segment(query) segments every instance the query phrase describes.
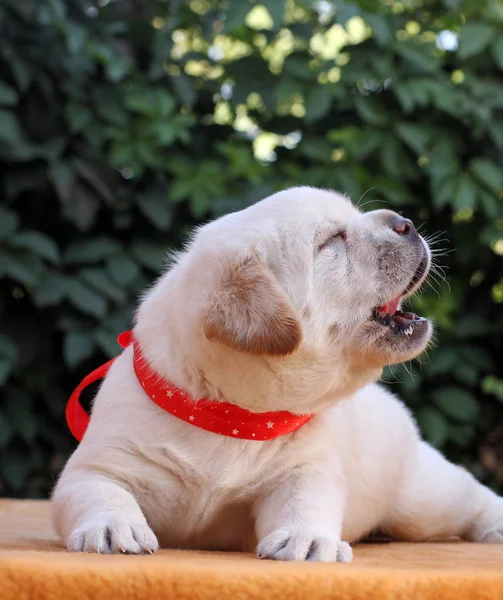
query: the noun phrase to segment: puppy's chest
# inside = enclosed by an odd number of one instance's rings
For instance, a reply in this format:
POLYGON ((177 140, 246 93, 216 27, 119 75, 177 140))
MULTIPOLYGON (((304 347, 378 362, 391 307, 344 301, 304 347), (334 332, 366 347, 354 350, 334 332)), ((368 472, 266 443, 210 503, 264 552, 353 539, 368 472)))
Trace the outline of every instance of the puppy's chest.
POLYGON ((217 543, 218 547, 227 548, 230 542, 235 543, 235 532, 242 528, 244 533, 249 528, 245 523, 251 524, 254 502, 273 479, 279 477, 282 471, 280 453, 257 442, 245 442, 238 440, 215 439, 209 442, 191 445, 185 440, 172 440, 166 444, 153 444, 144 448, 144 457, 148 459, 148 472, 142 472, 141 490, 137 490, 143 510, 154 529, 167 544, 202 544, 202 536, 209 545, 217 543), (217 531, 213 531, 218 523, 217 531))
POLYGON ((265 484, 271 476, 276 476, 281 469, 281 453, 275 451, 274 447, 266 447, 258 442, 250 442, 219 437, 214 441, 191 445, 184 441, 178 444, 175 439, 166 444, 160 444, 153 448, 156 463, 164 467, 167 471, 176 476, 185 488, 191 492, 198 491, 202 492, 221 491, 229 490, 236 494, 244 493, 248 489, 265 484))
POLYGON ((255 490, 264 486, 270 479, 278 476, 282 469, 281 448, 273 442, 261 443, 222 437, 211 434, 195 440, 183 437, 171 439, 167 442, 159 442, 150 444, 143 449, 143 453, 153 471, 149 478, 151 483, 160 490, 164 490, 165 484, 169 488, 175 487, 177 495, 184 497, 184 502, 199 504, 202 498, 218 497, 223 502, 248 498, 255 490))

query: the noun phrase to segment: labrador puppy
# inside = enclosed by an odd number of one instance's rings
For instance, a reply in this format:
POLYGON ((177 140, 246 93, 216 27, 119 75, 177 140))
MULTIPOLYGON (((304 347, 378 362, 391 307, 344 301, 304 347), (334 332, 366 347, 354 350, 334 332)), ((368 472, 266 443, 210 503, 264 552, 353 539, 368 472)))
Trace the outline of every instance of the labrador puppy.
POLYGON ((280 560, 351 561, 350 544, 377 530, 400 540, 417 541, 454 536, 477 542, 503 542, 503 500, 421 440, 415 422, 402 402, 377 384, 383 367, 415 358, 427 347, 433 328, 428 320, 400 310, 402 301, 418 290, 430 268, 430 250, 411 222, 388 209, 362 213, 347 197, 332 191, 300 187, 279 192, 252 206, 201 227, 139 304, 133 333, 144 362, 156 377, 186 394, 197 411, 198 402, 209 401, 212 407, 231 406, 263 424, 263 432, 281 426, 280 417, 299 418, 292 432, 266 439, 242 438, 235 417, 225 435, 199 427, 193 415, 184 419, 160 407, 141 385, 134 362, 134 347, 130 344, 114 362, 95 399, 89 427, 59 479, 53 495, 54 523, 70 551, 138 554, 162 547, 256 551, 259 557, 280 560), (263 412, 273 416, 261 422, 263 412))

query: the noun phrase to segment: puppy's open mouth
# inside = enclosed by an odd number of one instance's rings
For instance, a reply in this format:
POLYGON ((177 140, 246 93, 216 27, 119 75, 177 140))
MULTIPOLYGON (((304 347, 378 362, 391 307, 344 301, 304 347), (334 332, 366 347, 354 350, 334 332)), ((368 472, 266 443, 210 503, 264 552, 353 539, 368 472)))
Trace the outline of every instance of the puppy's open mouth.
POLYGON ((427 323, 428 320, 411 312, 403 312, 397 308, 401 300, 412 292, 422 280, 426 272, 428 265, 428 258, 425 256, 418 267, 406 289, 399 295, 386 304, 375 307, 373 310, 371 319, 384 326, 389 327, 392 332, 396 334, 412 335, 416 329, 421 328, 427 323))

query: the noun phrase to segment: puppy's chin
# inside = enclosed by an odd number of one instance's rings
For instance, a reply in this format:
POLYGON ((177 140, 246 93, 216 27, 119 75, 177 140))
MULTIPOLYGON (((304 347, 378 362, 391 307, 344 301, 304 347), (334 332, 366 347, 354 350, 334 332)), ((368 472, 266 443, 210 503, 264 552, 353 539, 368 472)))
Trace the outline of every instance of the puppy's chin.
POLYGON ((371 319, 360 328, 356 340, 360 352, 369 359, 372 364, 382 366, 397 364, 415 358, 423 352, 428 345, 432 335, 432 324, 426 319, 420 319, 411 322, 407 321, 404 325, 397 326, 393 323, 387 324, 371 319))

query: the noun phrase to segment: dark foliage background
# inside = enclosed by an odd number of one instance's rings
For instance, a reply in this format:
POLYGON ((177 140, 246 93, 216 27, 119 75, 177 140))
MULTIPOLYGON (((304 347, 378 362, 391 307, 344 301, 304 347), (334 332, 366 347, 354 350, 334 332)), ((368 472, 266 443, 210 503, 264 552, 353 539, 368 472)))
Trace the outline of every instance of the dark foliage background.
POLYGON ((427 439, 496 488, 503 480, 502 260, 503 250, 503 8, 500 2, 486 0, 326 1, 288 0, 166 1, 158 0, 2 0, 0 14, 0 495, 46 497, 53 479, 75 445, 64 423, 64 406, 70 391, 87 372, 118 352, 115 335, 129 325, 138 294, 158 273, 168 248, 180 245, 191 225, 250 204, 271 191, 300 183, 340 189, 376 208, 378 198, 440 236, 435 245, 455 250, 437 259, 448 269, 448 284, 437 281, 413 302, 417 311, 436 319, 438 345, 422 360, 384 374, 415 413, 427 439))

